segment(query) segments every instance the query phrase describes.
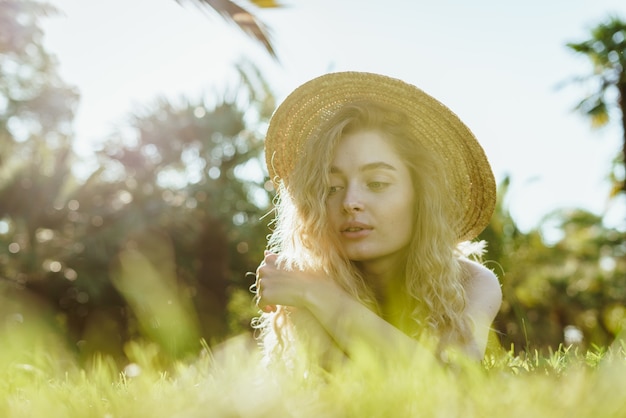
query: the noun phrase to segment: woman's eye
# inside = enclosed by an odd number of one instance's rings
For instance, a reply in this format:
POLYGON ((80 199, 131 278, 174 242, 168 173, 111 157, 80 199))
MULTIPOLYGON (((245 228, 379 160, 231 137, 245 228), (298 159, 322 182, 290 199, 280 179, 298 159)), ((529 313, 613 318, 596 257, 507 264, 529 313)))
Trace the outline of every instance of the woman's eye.
POLYGON ((332 195, 339 191, 341 188, 341 186, 330 186, 329 191, 329 195, 332 195))
POLYGON ((368 187, 372 190, 380 190, 386 187, 389 183, 378 181, 368 182, 368 187))

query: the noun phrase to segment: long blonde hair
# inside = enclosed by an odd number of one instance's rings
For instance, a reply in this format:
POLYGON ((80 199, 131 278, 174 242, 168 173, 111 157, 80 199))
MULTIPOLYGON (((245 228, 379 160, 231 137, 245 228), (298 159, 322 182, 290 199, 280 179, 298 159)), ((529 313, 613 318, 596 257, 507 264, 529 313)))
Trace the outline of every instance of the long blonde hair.
MULTIPOLYGON (((382 309, 374 291, 365 281, 356 264, 349 261, 329 228, 326 204, 329 187, 329 174, 335 148, 340 139, 349 133, 361 130, 375 130, 383 134, 409 169, 416 193, 416 204, 412 238, 407 251, 402 293, 406 295, 400 321, 396 325, 409 335, 418 336, 428 333, 438 336, 444 344, 455 343, 463 344, 471 338, 470 320, 464 315, 465 299, 462 268, 459 260, 457 231, 453 228, 461 212, 459 204, 450 200, 446 175, 440 162, 445 156, 437 155, 421 146, 418 138, 410 138, 403 116, 373 103, 353 103, 343 107, 331 119, 306 141, 299 160, 289 178, 280 180, 274 208, 275 214, 268 243, 269 250, 280 254, 279 260, 283 268, 323 272, 337 282, 343 289, 365 305, 381 315, 382 309)), ((279 354, 298 338, 290 322, 287 308, 280 306, 276 313, 262 314, 252 325, 261 331, 259 336, 268 354, 279 354)))

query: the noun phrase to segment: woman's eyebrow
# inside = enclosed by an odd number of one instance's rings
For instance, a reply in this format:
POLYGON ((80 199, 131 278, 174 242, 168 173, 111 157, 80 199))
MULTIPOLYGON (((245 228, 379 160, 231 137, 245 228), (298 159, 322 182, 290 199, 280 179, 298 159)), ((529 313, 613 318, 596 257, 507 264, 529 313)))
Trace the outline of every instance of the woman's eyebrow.
POLYGON ((368 171, 380 169, 391 170, 396 171, 395 167, 387 163, 383 162, 374 162, 363 165, 359 169, 359 171, 368 171))
MULTIPOLYGON (((395 167, 387 163, 383 162, 372 162, 359 167, 359 171, 363 172, 381 169, 388 170, 397 171, 395 167)), ((339 174, 343 171, 337 167, 331 166, 330 172, 334 174, 339 174)))

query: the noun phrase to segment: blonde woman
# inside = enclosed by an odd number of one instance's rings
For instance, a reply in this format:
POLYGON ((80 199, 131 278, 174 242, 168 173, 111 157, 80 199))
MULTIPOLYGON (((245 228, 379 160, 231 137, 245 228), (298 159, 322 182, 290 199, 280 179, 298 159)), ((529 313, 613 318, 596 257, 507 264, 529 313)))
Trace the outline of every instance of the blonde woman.
POLYGON ((424 336, 435 338, 438 352, 454 347, 475 359, 483 358, 490 326, 499 309, 502 295, 497 277, 490 270, 464 256, 461 245, 475 238, 489 222, 495 203, 494 178, 484 152, 468 128, 449 109, 419 89, 394 78, 369 73, 347 72, 323 75, 300 86, 279 106, 272 118, 266 138, 266 155, 268 170, 277 190, 274 220, 265 258, 256 272, 256 304, 263 311, 254 324, 268 356, 284 359, 297 352, 306 352, 323 365, 351 355, 358 348, 366 347, 385 358, 407 358, 423 349, 424 336))

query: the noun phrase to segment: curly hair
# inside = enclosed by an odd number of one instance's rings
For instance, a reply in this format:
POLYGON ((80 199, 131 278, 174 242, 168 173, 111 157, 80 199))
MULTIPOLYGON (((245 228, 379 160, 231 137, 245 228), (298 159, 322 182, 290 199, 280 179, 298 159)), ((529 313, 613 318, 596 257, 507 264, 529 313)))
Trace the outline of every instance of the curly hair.
MULTIPOLYGON (((406 253, 406 265, 397 273, 404 276, 404 282, 399 284, 398 293, 403 295, 400 307, 393 307, 397 314, 393 324, 409 335, 418 337, 426 333, 437 336, 442 345, 466 343, 471 337, 471 321, 464 313, 465 303, 464 278, 458 247, 457 231, 453 227, 462 212, 459 203, 451 200, 447 177, 440 160, 447 157, 433 153, 421 146, 419 138, 411 138, 404 121, 405 116, 375 104, 363 102, 346 105, 306 141, 301 157, 287 181, 280 180, 274 208, 273 230, 268 240, 268 249, 279 254, 279 261, 284 269, 313 270, 323 272, 359 301, 382 316, 390 310, 363 277, 356 263, 349 261, 338 242, 338 237, 330 231, 326 204, 330 182, 329 178, 330 168, 337 143, 347 134, 368 130, 378 131, 395 150, 409 170, 416 195, 412 238, 406 253)), ((259 338, 268 355, 280 353, 296 342, 298 334, 290 320, 289 307, 279 307, 276 312, 262 314, 252 325, 260 331, 259 338)))

